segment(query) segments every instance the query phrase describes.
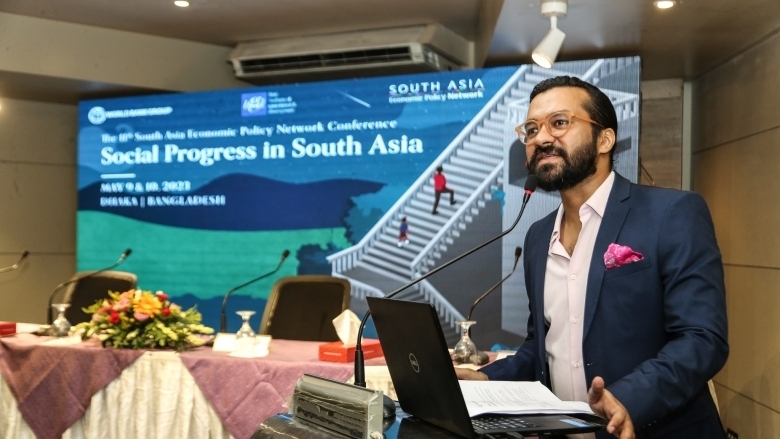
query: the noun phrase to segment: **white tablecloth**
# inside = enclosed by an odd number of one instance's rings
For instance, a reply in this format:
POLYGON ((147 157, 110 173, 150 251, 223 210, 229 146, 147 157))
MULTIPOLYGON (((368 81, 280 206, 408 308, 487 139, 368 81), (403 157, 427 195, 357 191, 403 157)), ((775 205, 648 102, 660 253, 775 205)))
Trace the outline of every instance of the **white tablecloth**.
MULTIPOLYGON (((120 376, 93 396, 84 416, 64 433, 63 439, 89 439, 98 438, 125 439, 174 438, 213 439, 232 438, 180 359, 179 355, 173 352, 157 351, 145 353, 123 371, 120 376)), ((5 381, 0 375, 0 439, 37 439, 22 417, 14 397, 5 381)), ((390 398, 397 398, 386 366, 366 366, 367 387, 384 391, 390 398)))
MULTIPOLYGON (((63 439, 99 438, 124 439, 172 438, 219 439, 231 437, 195 382, 192 376, 174 352, 147 352, 123 371, 119 377, 93 396, 84 416, 65 432, 63 439)), ((15 399, 5 381, 0 376, 0 439, 36 439, 17 408, 15 399)))

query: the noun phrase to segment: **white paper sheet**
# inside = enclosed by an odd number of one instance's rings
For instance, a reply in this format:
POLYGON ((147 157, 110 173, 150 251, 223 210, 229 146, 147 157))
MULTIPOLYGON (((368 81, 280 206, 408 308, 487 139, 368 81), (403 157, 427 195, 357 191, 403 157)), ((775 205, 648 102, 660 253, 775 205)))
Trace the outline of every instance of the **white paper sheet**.
POLYGON ((469 413, 471 417, 489 413, 498 414, 541 414, 564 413, 593 413, 587 403, 576 401, 560 401, 549 389, 539 382, 501 381, 459 381, 462 393, 469 413))

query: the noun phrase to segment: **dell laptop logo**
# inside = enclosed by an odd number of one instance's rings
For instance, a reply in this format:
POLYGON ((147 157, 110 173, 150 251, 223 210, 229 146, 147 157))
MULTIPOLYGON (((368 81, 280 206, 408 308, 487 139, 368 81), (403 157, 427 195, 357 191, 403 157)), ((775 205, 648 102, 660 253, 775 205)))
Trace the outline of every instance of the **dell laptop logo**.
POLYGON ((410 353, 409 356, 410 363, 413 369, 418 374, 420 369, 418 361, 414 355, 415 354, 410 353))

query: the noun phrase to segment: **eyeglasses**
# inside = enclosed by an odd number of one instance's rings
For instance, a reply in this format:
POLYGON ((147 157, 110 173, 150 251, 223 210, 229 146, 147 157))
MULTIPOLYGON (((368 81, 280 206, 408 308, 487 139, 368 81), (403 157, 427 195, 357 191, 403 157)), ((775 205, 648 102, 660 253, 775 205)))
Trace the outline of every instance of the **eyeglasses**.
POLYGON ((570 128, 572 123, 572 119, 578 119, 602 127, 604 126, 588 118, 575 115, 569 111, 560 111, 551 114, 541 121, 530 119, 515 128, 519 139, 524 144, 526 144, 534 139, 545 124, 549 134, 554 137, 558 138, 566 134, 570 128))

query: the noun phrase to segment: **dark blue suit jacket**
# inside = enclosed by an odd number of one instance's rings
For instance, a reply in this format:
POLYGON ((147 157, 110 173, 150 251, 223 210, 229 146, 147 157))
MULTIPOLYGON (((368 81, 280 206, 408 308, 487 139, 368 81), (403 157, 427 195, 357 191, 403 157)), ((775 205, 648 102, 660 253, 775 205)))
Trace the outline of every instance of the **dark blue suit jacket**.
MULTIPOLYGON (((717 439, 725 436, 706 383, 723 367, 728 355, 726 310, 722 263, 709 211, 702 197, 695 193, 635 185, 617 174, 597 237, 588 275, 584 320, 583 353, 587 383, 597 376, 604 378, 607 387, 629 411, 639 438, 717 439), (606 271, 603 256, 611 242, 627 246, 644 255, 643 260, 606 271)), ((549 243, 557 212, 553 213, 532 225, 525 240, 524 268, 530 311, 527 337, 517 354, 480 369, 493 380, 537 380, 550 385, 544 340, 548 327, 544 317, 544 283, 549 243)), ((610 437, 605 430, 598 433, 597 437, 610 437)))

